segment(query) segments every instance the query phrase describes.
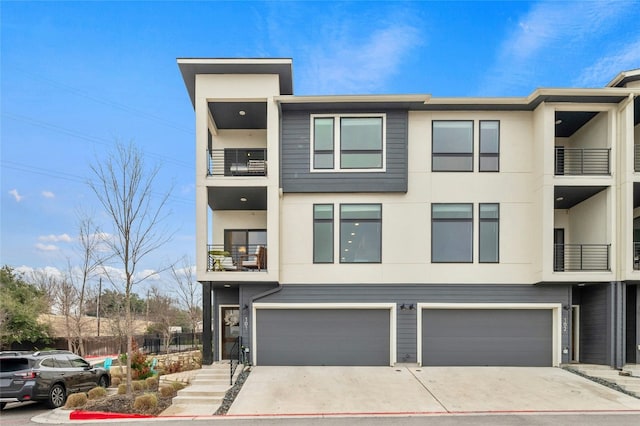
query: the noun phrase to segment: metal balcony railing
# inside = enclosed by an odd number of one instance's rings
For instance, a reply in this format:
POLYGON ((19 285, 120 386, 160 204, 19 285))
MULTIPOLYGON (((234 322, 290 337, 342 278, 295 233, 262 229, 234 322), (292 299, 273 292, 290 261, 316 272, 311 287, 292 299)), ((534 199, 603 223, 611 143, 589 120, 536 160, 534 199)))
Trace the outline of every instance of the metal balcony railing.
POLYGON ((567 271, 610 271, 610 263, 609 258, 610 244, 554 244, 554 271, 558 272, 567 271))
POLYGON ((640 270, 640 242, 634 242, 633 245, 633 269, 636 270, 640 270))
POLYGON ((267 149, 220 149, 208 150, 208 167, 207 171, 209 176, 267 176, 267 149))
POLYGON ((208 260, 207 265, 207 271, 260 271, 267 272, 267 246, 259 244, 238 245, 234 245, 227 249, 222 245, 212 245, 207 245, 208 260))
POLYGON ((555 147, 555 175, 610 175, 610 148, 575 148, 555 147))
POLYGON ((640 144, 635 144, 634 147, 634 171, 636 172, 640 172, 640 144))

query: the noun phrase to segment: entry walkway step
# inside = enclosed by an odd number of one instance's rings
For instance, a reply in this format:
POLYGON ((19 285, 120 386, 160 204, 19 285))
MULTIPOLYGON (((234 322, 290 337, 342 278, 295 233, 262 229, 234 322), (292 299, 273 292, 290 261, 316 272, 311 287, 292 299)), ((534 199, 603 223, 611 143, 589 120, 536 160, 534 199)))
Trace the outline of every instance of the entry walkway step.
POLYGON ((586 376, 604 381, 618 386, 627 392, 639 398, 640 398, 640 369, 635 365, 626 365, 621 371, 605 365, 589 364, 571 364, 566 366, 569 370, 574 370, 586 376))
MULTIPOLYGON (((178 392, 176 397, 173 398, 172 405, 159 416, 194 415, 213 415, 223 402, 226 392, 231 388, 230 381, 230 366, 228 361, 214 363, 212 366, 204 366, 199 370, 196 371, 190 376, 189 385, 178 392)), ((239 365, 234 374, 233 382, 235 382, 243 369, 243 365, 239 365)))

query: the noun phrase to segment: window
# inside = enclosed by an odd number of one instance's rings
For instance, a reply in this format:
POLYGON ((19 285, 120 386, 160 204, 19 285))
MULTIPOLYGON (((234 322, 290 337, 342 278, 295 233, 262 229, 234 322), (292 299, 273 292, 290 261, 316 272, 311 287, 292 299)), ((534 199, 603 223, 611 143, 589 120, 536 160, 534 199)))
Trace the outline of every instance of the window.
POLYGON ((333 263, 334 259, 334 217, 333 210, 334 208, 332 204, 319 204, 314 205, 313 218, 314 223, 313 236, 313 263, 333 263))
POLYGON ((432 171, 473 171, 473 121, 432 121, 432 171))
POLYGON ((469 263, 473 261, 473 204, 432 204, 432 262, 436 263, 445 262, 450 262, 469 263))
POLYGON ((479 206, 479 261, 482 263, 497 263, 499 260, 499 204, 495 203, 487 204, 481 203, 479 206))
POLYGON ((313 169, 334 169, 334 118, 314 118, 314 150, 313 169))
POLYGON ((480 121, 480 146, 479 169, 481 172, 488 171, 499 171, 499 136, 500 130, 499 121, 480 121))
POLYGON ((340 206, 340 263, 381 263, 381 210, 382 208, 380 204, 344 204, 340 206))
POLYGON ((384 129, 385 125, 384 116, 313 116, 312 143, 313 147, 312 170, 321 171, 325 170, 342 171, 365 170, 384 170, 384 129), (340 153, 336 159, 336 152, 340 153))
MULTIPOLYGON (((242 256, 256 253, 258 246, 266 247, 267 243, 267 231, 263 229, 257 229, 251 230, 242 229, 238 230, 224 230, 224 250, 230 253, 233 259, 237 264, 240 261, 242 256)), ((254 258, 249 259, 253 260, 254 258)))

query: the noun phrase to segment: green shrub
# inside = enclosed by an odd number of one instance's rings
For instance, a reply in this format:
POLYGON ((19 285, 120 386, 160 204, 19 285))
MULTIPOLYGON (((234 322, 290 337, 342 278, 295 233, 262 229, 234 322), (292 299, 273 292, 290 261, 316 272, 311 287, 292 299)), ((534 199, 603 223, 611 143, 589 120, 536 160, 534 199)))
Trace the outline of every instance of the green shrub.
POLYGON ((148 393, 143 395, 136 397, 134 403, 134 409, 141 411, 147 411, 152 409, 156 407, 158 402, 155 394, 148 393))
POLYGON ((87 402, 87 395, 84 393, 73 393, 75 394, 70 394, 67 399, 66 403, 64 407, 65 408, 69 409, 83 407, 87 402))
POLYGON ((100 387, 96 387, 88 391, 88 399, 92 400, 101 398, 106 396, 107 392, 105 388, 100 387))
POLYGON ((172 382, 171 385, 176 392, 181 390, 185 388, 185 386, 183 383, 179 382, 172 382))

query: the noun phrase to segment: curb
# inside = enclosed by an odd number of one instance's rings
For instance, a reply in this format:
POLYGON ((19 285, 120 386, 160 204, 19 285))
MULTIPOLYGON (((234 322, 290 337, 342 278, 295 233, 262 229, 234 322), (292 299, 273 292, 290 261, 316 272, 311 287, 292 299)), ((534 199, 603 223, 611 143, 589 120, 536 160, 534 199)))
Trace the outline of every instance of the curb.
POLYGON ((69 420, 97 420, 120 419, 130 419, 151 418, 156 416, 141 414, 129 414, 117 413, 103 412, 87 411, 73 410, 69 415, 69 420))

